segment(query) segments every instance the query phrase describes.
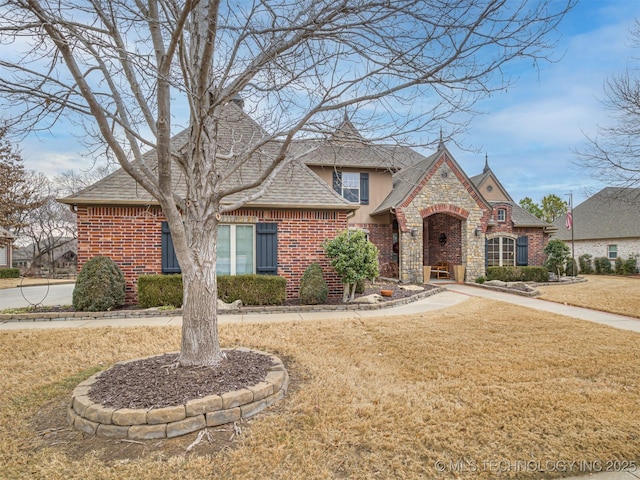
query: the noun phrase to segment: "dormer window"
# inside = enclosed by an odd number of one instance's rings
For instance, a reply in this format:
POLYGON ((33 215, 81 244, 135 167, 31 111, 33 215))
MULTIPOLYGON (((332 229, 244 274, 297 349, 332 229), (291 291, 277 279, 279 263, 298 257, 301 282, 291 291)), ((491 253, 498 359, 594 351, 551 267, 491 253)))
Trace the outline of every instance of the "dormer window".
POLYGON ((497 218, 498 222, 505 222, 506 220, 506 209, 500 208, 497 211, 497 218))
POLYGON ((333 186, 334 190, 349 202, 365 205, 368 205, 369 201, 369 173, 361 172, 347 172, 333 171, 333 186))

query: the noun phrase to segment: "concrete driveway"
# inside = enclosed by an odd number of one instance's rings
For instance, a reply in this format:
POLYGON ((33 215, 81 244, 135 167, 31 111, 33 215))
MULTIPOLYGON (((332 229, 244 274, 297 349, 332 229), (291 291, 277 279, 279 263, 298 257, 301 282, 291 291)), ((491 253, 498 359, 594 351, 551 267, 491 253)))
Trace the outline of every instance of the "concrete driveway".
POLYGON ((11 308, 15 308, 28 307, 37 304, 48 306, 67 305, 71 305, 73 291, 75 287, 75 283, 57 284, 37 286, 29 286, 20 288, 0 289, 0 310, 11 308))

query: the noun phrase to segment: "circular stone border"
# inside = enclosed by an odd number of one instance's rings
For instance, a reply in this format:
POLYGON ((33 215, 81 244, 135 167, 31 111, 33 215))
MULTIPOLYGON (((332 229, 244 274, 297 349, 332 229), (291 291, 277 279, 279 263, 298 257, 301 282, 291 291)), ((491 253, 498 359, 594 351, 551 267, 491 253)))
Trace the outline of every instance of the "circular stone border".
MULTIPOLYGON (((234 422, 255 415, 285 396, 288 387, 289 377, 282 361, 277 356, 261 351, 236 347, 235 351, 252 352, 271 357, 273 364, 263 381, 251 386, 219 395, 213 395, 191 400, 182 405, 159 408, 137 409, 105 407, 91 400, 88 395, 92 386, 102 372, 98 372, 79 384, 73 391, 70 405, 67 412, 68 423, 74 429, 103 438, 141 440, 171 438, 194 432, 206 428, 234 422)), ((130 360, 115 364, 125 364, 138 360, 130 360)))

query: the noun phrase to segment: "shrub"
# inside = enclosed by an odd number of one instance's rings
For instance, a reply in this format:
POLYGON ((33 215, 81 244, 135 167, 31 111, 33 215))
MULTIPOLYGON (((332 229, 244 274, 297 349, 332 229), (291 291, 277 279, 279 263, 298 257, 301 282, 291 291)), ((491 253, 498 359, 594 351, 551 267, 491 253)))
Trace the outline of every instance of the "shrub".
POLYGON ((72 298, 72 303, 75 310, 80 311, 106 311, 124 305, 125 299, 125 280, 122 272, 112 259, 102 256, 97 256, 86 262, 77 278, 72 298))
POLYGON ((612 269, 610 260, 606 257, 596 257, 594 260, 595 270, 595 274, 602 275, 607 275, 612 273, 612 269))
POLYGON ((283 304, 286 298, 286 278, 274 275, 265 275, 247 274, 245 275, 222 275, 217 277, 218 281, 218 297, 225 302, 230 303, 240 299, 244 305, 279 305, 283 304))
POLYGON ((323 247, 331 261, 331 265, 341 278, 344 286, 343 301, 347 302, 355 296, 358 283, 366 279, 373 280, 379 276, 378 249, 374 244, 366 239, 364 232, 357 230, 345 230, 333 239, 324 242, 323 247))
POLYGON ((592 257, 590 254, 584 254, 579 257, 579 262, 580 272, 584 274, 592 274, 593 272, 592 257))
POLYGON ((300 295, 299 293, 300 304, 307 305, 313 305, 326 303, 328 296, 328 287, 326 282, 324 279, 322 269, 318 263, 311 263, 306 269, 302 277, 300 285, 300 295))
POLYGON ((547 256, 544 266, 551 272, 557 275, 562 275, 564 272, 565 265, 570 253, 570 248, 561 240, 557 239, 553 239, 548 242, 544 249, 544 252, 547 256))
MULTIPOLYGON (((227 275, 217 276, 218 297, 225 302, 230 303, 239 299, 245 305, 278 305, 283 304, 286 298, 286 278, 277 276, 248 274, 235 276, 227 275)), ((178 307, 183 306, 183 294, 182 275, 176 274, 174 275, 143 275, 138 278, 138 297, 140 306, 147 308, 172 305, 178 307)))
POLYGON ((484 284, 486 280, 484 276, 480 276, 476 278, 475 282, 479 284, 484 284))
POLYGON ((15 268, 2 268, 4 269, 0 269, 0 278, 19 278, 19 269, 15 268))
POLYGON ((576 261, 572 258, 568 258, 566 264, 566 275, 569 276, 575 276, 578 274, 578 270, 576 261))
POLYGON ((614 262, 614 273, 617 275, 622 275, 623 273, 623 266, 624 262, 621 257, 617 257, 614 262))
POLYGON ((630 257, 630 258, 624 261, 623 263, 622 270, 622 274, 625 275, 632 275, 636 273, 637 267, 637 262, 636 258, 630 257))
POLYGON ((506 282, 513 282, 517 281, 530 282, 547 282, 549 279, 549 273, 545 267, 535 266, 520 267, 506 266, 504 267, 488 267, 487 269, 486 280, 500 280, 506 282))
POLYGON ((142 275, 138 277, 138 302, 141 307, 146 308, 165 306, 170 306, 181 307, 183 300, 183 291, 182 276, 178 274, 170 275, 142 275))

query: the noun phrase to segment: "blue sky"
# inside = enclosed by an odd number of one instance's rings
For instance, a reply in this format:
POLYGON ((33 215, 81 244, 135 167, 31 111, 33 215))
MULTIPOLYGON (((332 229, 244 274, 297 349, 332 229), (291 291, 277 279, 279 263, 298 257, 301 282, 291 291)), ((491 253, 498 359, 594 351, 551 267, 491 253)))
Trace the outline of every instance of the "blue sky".
MULTIPOLYGON (((448 147, 467 174, 472 176, 481 172, 487 154, 490 166, 516 202, 527 195, 537 202, 545 195, 553 193, 566 199, 565 194, 573 192, 575 206, 603 186, 590 178, 589 173, 575 166, 576 156, 572 151, 584 144, 584 134, 595 135, 598 124, 607 124, 607 112, 601 103, 604 82, 608 77, 622 72, 633 55, 640 58, 640 51, 631 48, 629 31, 635 19, 640 17, 640 2, 636 0, 579 0, 577 7, 566 17, 560 28, 561 34, 555 55, 559 60, 553 64, 542 64, 540 69, 522 70, 513 87, 482 102, 478 107, 486 113, 473 119, 467 134, 457 140, 473 151, 461 149, 450 143, 448 147)), ((51 132, 32 137, 19 144, 27 168, 52 176, 71 169, 88 169, 90 164, 78 139, 71 134, 75 129, 60 122, 51 132)))

